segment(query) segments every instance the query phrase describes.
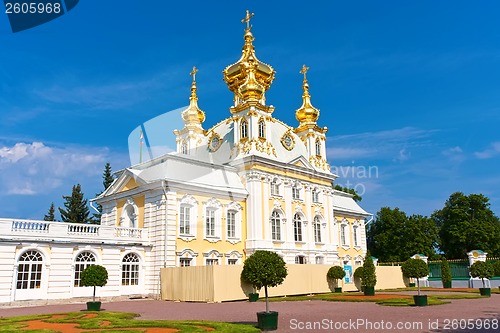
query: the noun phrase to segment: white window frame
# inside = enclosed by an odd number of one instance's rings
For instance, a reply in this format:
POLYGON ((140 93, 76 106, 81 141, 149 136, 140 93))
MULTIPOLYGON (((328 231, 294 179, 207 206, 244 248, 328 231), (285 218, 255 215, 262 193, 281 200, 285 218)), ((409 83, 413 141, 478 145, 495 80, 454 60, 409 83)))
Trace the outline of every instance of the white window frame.
POLYGON ((264 138, 266 137, 265 132, 265 123, 263 119, 261 117, 258 122, 258 134, 259 138, 264 138))
POLYGON ((319 137, 317 140, 316 138, 315 145, 315 151, 317 156, 321 156, 321 145, 319 137))
POLYGON ((215 242, 221 240, 222 236, 222 205, 216 198, 212 198, 206 202, 204 206, 204 214, 203 218, 204 228, 204 238, 211 242, 215 242))
POLYGON ((193 258, 187 257, 183 257, 179 258, 179 266, 182 267, 187 267, 194 266, 190 264, 193 262, 193 258))
POLYGON ((122 259, 121 263, 122 267, 121 278, 121 286, 140 286, 140 264, 141 260, 139 254, 132 252, 128 252, 122 259), (129 258, 135 258, 130 260, 129 258), (124 261, 127 259, 129 261, 124 261), (128 283, 123 283, 126 281, 128 283), (127 275, 128 272, 128 277, 127 275))
POLYGON ((75 288, 82 287, 81 280, 81 273, 88 267, 92 265, 97 265, 97 258, 96 254, 91 251, 85 250, 78 253, 74 260, 74 264, 73 285, 75 288), (92 257, 92 261, 87 259, 92 257), (84 258, 85 255, 87 258, 84 258), (85 259, 87 260, 80 260, 85 259))
POLYGON ((319 216, 315 216, 313 220, 313 225, 314 237, 315 243, 322 243, 322 238, 321 225, 322 227, 321 219, 319 216))
POLYGON ((206 258, 205 263, 206 266, 214 265, 218 265, 220 264, 219 262, 219 258, 206 258))
POLYGON ((274 241, 281 241, 281 225, 282 217, 280 213, 276 210, 274 210, 271 214, 270 220, 271 238, 274 241))
POLYGON ((236 238, 236 217, 237 211, 236 211, 232 209, 228 209, 226 213, 226 234, 228 239, 231 238, 236 238))
POLYGON ((303 223, 301 214, 295 213, 293 219, 294 237, 294 241, 297 242, 303 242, 304 237, 303 236, 303 223))
POLYGON ((350 239, 349 228, 349 224, 347 220, 344 220, 340 225, 340 242, 342 247, 346 248, 350 247, 350 239))
POLYGON ((179 252, 176 252, 177 258, 177 265, 180 267, 186 267, 181 265, 181 260, 185 260, 189 259, 190 261, 190 266, 195 266, 196 264, 196 259, 195 259, 198 255, 198 253, 196 253, 190 249, 185 249, 179 252))
POLYGON ((320 203, 320 191, 316 188, 314 188, 311 193, 312 195, 312 202, 315 203, 320 203))
POLYGON ((248 121, 245 119, 243 119, 240 124, 240 137, 241 139, 245 139, 248 138, 248 121))
POLYGON ((179 202, 178 215, 178 227, 177 229, 178 237, 186 241, 190 241, 196 238, 196 232, 197 234, 196 226, 198 207, 198 203, 192 195, 186 194, 181 198, 179 202), (182 214, 181 213, 182 207, 189 207, 189 220, 185 220, 184 223, 189 222, 189 226, 188 229, 189 233, 181 233, 181 218, 182 214))
POLYGON ((179 214, 179 234, 182 235, 191 235, 191 214, 192 206, 186 204, 182 204, 180 205, 179 214))
POLYGON ((307 258, 303 255, 297 255, 295 258, 295 264, 307 264, 307 258))
POLYGON ((280 196, 280 183, 278 179, 279 178, 275 178, 271 181, 270 186, 271 192, 271 196, 280 196))
POLYGON ((296 185, 292 186, 292 199, 295 200, 301 200, 300 189, 298 186, 299 185, 296 185))

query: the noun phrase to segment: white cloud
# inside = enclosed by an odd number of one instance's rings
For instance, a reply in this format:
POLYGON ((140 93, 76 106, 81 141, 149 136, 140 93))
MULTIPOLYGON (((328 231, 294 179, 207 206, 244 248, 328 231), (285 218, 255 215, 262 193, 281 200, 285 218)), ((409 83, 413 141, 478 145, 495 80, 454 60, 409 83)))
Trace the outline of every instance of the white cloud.
POLYGON ((490 146, 490 147, 482 151, 475 152, 474 154, 476 158, 481 159, 488 159, 496 156, 500 154, 500 142, 493 142, 490 146))
POLYGON ((460 162, 464 161, 466 157, 465 156, 464 152, 461 147, 457 146, 455 146, 442 151, 441 153, 445 156, 450 160, 454 162, 460 162))
POLYGON ((106 161, 107 149, 101 148, 94 150, 87 148, 69 147, 63 148, 46 146, 41 142, 26 143, 20 142, 12 146, 5 146, 0 148, 0 193, 23 195, 35 195, 47 192, 61 186, 63 182, 70 179, 75 183, 82 182, 85 177, 96 176, 102 172, 102 167, 106 161))

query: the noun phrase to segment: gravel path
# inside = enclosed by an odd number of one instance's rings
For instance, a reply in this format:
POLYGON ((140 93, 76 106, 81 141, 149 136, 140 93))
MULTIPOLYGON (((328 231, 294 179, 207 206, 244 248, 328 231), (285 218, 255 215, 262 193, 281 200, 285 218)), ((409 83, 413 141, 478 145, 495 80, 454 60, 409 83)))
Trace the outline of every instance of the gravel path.
MULTIPOLYGON (((279 328, 277 332, 432 332, 466 333, 493 332, 500 332, 500 327, 493 324, 500 325, 500 294, 493 294, 491 298, 452 300, 451 304, 423 307, 394 307, 382 306, 372 303, 310 301, 290 302, 276 302, 270 303, 271 310, 279 312, 279 328), (465 328, 468 323, 466 319, 475 319, 468 324, 474 324, 474 329, 459 329, 460 325, 465 328), (401 324, 410 326, 415 325, 413 329, 396 326, 401 324), (483 327, 482 329, 477 328, 480 323, 483 327), (484 328, 489 323, 490 329, 484 328)), ((256 312, 265 310, 265 303, 233 302, 207 304, 203 303, 183 303, 164 301, 142 300, 125 301, 104 303, 102 308, 108 311, 133 312, 140 314, 141 319, 161 319, 184 320, 191 319, 249 323, 256 324, 256 312)), ((82 304, 67 304, 17 308, 6 308, 0 309, 1 317, 35 314, 80 311, 86 306, 82 304)))

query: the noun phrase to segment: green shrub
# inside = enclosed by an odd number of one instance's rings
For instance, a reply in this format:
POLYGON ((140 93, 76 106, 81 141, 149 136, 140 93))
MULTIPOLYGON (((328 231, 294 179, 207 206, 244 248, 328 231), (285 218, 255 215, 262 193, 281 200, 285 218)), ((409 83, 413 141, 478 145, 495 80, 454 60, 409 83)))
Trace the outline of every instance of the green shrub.
POLYGON ((404 276, 409 278, 413 278, 417 279, 418 295, 420 295, 420 291, 419 280, 420 278, 425 277, 429 275, 429 268, 427 264, 423 260, 419 259, 414 259, 410 258, 403 263, 401 267, 404 276))
POLYGON ((492 264, 488 262, 481 261, 477 261, 470 267, 469 272, 470 270, 470 275, 475 278, 481 278, 483 285, 483 289, 485 286, 484 279, 489 279, 493 277, 494 273, 494 269, 492 264))
POLYGON ((93 300, 95 303, 95 295, 97 286, 101 287, 106 285, 108 277, 108 273, 105 267, 98 265, 91 265, 82 271, 81 276, 81 282, 83 286, 90 286, 94 287, 93 292, 93 300))
POLYGON ((494 276, 499 277, 500 277, 500 260, 495 261, 492 265, 493 265, 494 272, 494 276))
POLYGON ((363 266, 362 281, 362 285, 368 287, 375 287, 377 281, 376 276, 376 272, 372 257, 369 253, 367 253, 363 266))
POLYGON ((282 284, 288 274, 285 262, 277 253, 268 251, 258 250, 245 260, 243 269, 241 275, 242 280, 250 284, 257 289, 264 287, 265 291, 266 305, 266 312, 269 312, 268 295, 267 287, 273 287, 282 284))
POLYGON ((338 288, 338 280, 344 278, 346 274, 342 266, 331 266, 327 273, 327 279, 336 281, 335 282, 335 284, 338 288))
POLYGON ((446 258, 443 258, 441 264, 441 279, 443 283, 448 283, 452 282, 452 278, 451 271, 449 264, 446 258))

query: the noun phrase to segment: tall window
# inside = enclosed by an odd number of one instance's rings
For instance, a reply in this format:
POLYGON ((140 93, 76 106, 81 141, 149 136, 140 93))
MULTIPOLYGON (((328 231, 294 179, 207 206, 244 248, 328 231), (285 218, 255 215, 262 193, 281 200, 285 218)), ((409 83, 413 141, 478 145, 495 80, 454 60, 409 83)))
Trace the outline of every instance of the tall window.
POLYGON ((302 223, 301 218, 299 214, 295 214, 293 219, 294 231, 294 240, 297 242, 301 242, 302 240, 302 223))
POLYGON ((230 238, 235 238, 236 236, 236 220, 235 222, 236 212, 233 210, 229 210, 227 213, 227 220, 226 218, 227 226, 227 237, 230 238))
POLYGON ((341 241, 341 245, 347 245, 346 240, 346 231, 347 225, 343 224, 342 226, 341 224, 341 231, 340 229, 341 235, 340 234, 341 241))
POLYGON ((91 252, 87 251, 83 251, 85 252, 82 252, 76 257, 75 262, 74 287, 80 287, 82 286, 81 281, 81 274, 85 268, 86 268, 91 265, 95 264, 96 260, 95 255, 91 252))
POLYGON ((24 253, 19 259, 19 260, 16 289, 31 289, 40 288, 41 284, 42 268, 43 258, 40 252, 35 250, 31 250, 24 253))
POLYGON ((265 124, 263 119, 260 119, 258 123, 258 134, 260 138, 265 138, 265 124))
POLYGON ((319 203, 319 191, 317 189, 313 189, 312 192, 312 199, 313 203, 319 203))
POLYGON ((190 234, 190 218, 191 207, 189 206, 182 205, 180 206, 179 223, 179 233, 182 234, 190 234))
POLYGON ((271 186, 271 195, 278 196, 279 196, 279 184, 277 179, 273 179, 270 186, 271 186))
POLYGON ((241 123, 240 128, 241 134, 241 138, 247 138, 248 136, 248 124, 246 120, 242 120, 241 123))
POLYGON ((313 223, 315 242, 317 243, 321 243, 322 239, 321 238, 321 222, 319 217, 315 215, 313 223))
POLYGON ((130 253, 125 255, 122 261, 122 285, 126 286, 133 285, 139 285, 139 258, 135 253, 130 253))
POLYGON ((292 198, 296 200, 299 200, 300 198, 300 190, 297 185, 294 185, 292 188, 292 198))
POLYGON ((181 153, 183 154, 187 154, 187 144, 184 140, 181 145, 181 153))
POLYGON ((271 217, 271 232, 272 240, 281 240, 281 236, 280 227, 281 219, 279 214, 277 211, 273 211, 271 217))
POLYGON ((206 212, 206 235, 210 237, 214 237, 216 236, 215 231, 215 210, 211 209, 207 209, 206 212))
POLYGON ((358 226, 353 226, 353 232, 354 246, 359 246, 358 241, 358 226))
POLYGON ((321 154, 321 147, 320 140, 318 139, 316 139, 315 144, 316 155, 320 156, 321 154))

